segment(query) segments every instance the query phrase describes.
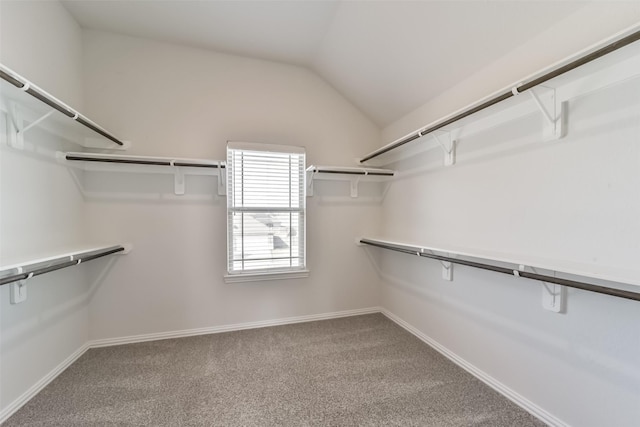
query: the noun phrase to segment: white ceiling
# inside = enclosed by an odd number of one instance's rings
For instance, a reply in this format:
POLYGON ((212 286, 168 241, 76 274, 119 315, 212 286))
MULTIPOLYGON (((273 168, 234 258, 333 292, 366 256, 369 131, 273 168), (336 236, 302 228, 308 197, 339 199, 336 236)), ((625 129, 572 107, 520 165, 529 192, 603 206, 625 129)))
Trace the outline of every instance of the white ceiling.
POLYGON ((83 27, 189 45, 213 50, 309 67, 331 84, 380 126, 389 124, 508 52, 586 4, 582 1, 530 1, 522 0, 500 1, 399 1, 269 0, 197 1, 175 0, 135 1, 111 0, 64 0, 63 4, 83 27))

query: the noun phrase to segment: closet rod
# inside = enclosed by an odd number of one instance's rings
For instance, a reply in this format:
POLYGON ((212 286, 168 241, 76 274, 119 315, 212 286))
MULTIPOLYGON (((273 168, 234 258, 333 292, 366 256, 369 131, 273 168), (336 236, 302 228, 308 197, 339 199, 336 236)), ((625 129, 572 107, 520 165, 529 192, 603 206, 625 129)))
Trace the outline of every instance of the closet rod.
POLYGON ((124 147, 124 143, 116 137, 110 134, 99 126, 87 118, 83 116, 35 85, 25 79, 21 79, 11 73, 7 68, 0 64, 0 77, 9 83, 18 88, 77 122, 117 144, 124 147))
POLYGON ((487 108, 543 83, 590 62, 615 51, 630 44, 640 40, 640 30, 607 45, 595 51, 547 73, 540 76, 530 81, 507 91, 447 119, 428 128, 420 130, 387 146, 381 148, 361 159, 359 163, 363 163, 404 145, 412 141, 487 108))
POLYGON ((77 155, 72 155, 68 154, 64 156, 66 160, 77 161, 103 162, 108 163, 140 164, 145 165, 169 166, 184 167, 221 168, 225 168, 225 165, 202 163, 193 163, 182 161, 156 160, 133 159, 115 158, 100 158, 77 155))
POLYGON ((6 284, 51 272, 68 267, 116 253, 126 250, 123 246, 118 246, 105 249, 105 250, 91 255, 83 256, 82 255, 77 258, 69 259, 69 257, 60 258, 58 263, 44 267, 37 268, 8 276, 0 278, 0 286, 6 284))
POLYGON ((351 171, 329 170, 319 170, 315 169, 310 172, 316 173, 339 174, 353 175, 384 176, 394 176, 394 172, 386 172, 364 171, 351 171))
POLYGON ((514 276, 516 270, 518 276, 544 282, 551 283, 592 292, 633 300, 640 301, 640 293, 586 283, 523 271, 487 264, 421 252, 404 247, 378 242, 362 238, 360 243, 385 249, 433 259, 476 268, 510 275, 514 276))

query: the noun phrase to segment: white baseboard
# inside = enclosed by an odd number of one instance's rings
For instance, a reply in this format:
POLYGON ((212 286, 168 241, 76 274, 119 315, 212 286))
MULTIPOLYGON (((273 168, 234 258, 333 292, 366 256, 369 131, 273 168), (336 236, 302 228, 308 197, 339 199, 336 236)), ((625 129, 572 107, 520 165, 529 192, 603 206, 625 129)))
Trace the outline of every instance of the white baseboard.
POLYGON ((0 424, 4 423, 7 419, 30 400, 73 363, 90 348, 89 344, 85 343, 78 349, 30 388, 0 412, 0 424))
POLYGON ((555 427, 571 427, 564 422, 508 387, 467 361, 457 355, 399 317, 387 310, 383 308, 381 313, 400 326, 439 352, 443 355, 510 400, 537 418, 549 425, 555 427))
POLYGON ((366 308, 319 314, 260 321, 218 326, 175 331, 145 334, 123 337, 94 340, 89 342, 89 347, 93 348, 125 344, 168 339, 235 331, 298 323, 347 317, 381 312, 383 308, 377 307, 366 308))

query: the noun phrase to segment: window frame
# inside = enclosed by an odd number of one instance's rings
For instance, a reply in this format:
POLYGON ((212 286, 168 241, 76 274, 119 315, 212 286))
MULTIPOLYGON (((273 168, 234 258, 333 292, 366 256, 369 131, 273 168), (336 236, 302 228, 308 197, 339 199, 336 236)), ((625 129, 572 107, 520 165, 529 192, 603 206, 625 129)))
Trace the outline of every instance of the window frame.
MULTIPOLYGON (((252 281, 275 280, 309 277, 306 255, 306 174, 305 170, 306 164, 306 153, 303 147, 283 145, 267 144, 232 141, 227 141, 227 163, 226 167, 227 189, 227 262, 224 278, 227 283, 252 281), (256 210, 268 212, 281 213, 285 211, 296 212, 302 217, 300 230, 298 230, 300 241, 297 249, 302 252, 301 265, 289 267, 273 267, 257 269, 232 270, 234 247, 234 234, 232 228, 233 215, 237 212, 249 211, 253 208, 242 206, 234 206, 234 171, 235 165, 231 160, 232 150, 253 152, 276 153, 302 155, 301 172, 296 169, 296 173, 300 173, 300 191, 299 208, 283 207, 255 206, 256 210)), ((292 191, 292 187, 289 187, 289 195, 292 191)), ((243 243, 246 236, 242 235, 243 243)))

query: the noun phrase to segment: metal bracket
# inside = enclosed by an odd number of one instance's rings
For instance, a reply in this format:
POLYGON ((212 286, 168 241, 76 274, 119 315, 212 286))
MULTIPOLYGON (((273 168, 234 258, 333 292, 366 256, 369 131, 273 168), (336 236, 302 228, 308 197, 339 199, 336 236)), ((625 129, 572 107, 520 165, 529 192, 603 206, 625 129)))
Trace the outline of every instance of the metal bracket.
POLYGON ((27 131, 36 126, 41 122, 45 120, 53 114, 55 110, 51 110, 35 120, 26 126, 24 126, 24 121, 18 104, 12 102, 9 107, 9 113, 7 117, 7 140, 10 146, 17 149, 24 149, 24 135, 27 131))
MULTIPOLYGON (((559 139, 565 136, 566 128, 566 103, 558 101, 559 97, 556 94, 556 89, 540 85, 534 88, 529 89, 528 92, 543 116, 545 123, 543 137, 545 141, 559 139)), ((515 96, 523 93, 518 91, 519 85, 511 89, 515 96)))
POLYGON ((223 162, 218 162, 218 166, 217 171, 218 169, 217 184, 217 192, 218 196, 225 196, 226 194, 226 168, 222 168, 223 162))
POLYGON ((180 167, 174 167, 174 160, 171 161, 171 166, 175 168, 174 171, 174 193, 177 195, 185 195, 185 177, 184 173, 180 167))
POLYGON ((307 173, 306 182, 306 197, 310 197, 314 195, 314 187, 313 183, 315 174, 318 172, 311 171, 307 173))
MULTIPOLYGON (((439 261, 442 266, 442 278, 445 280, 449 281, 453 281, 453 263, 446 261, 439 261)), ((435 254, 434 251, 428 249, 422 248, 421 247, 420 252, 421 253, 427 252, 431 254, 435 254)), ((447 254, 447 256, 451 257, 451 254, 447 254)))
MULTIPOLYGON (((31 272, 27 278, 10 284, 10 304, 18 304, 26 301, 27 297, 27 289, 26 282, 34 275, 31 272)), ((23 267, 17 267, 17 273, 23 273, 23 267)))
POLYGON ((360 180, 360 176, 356 178, 352 178, 350 184, 350 195, 353 199, 358 197, 358 185, 360 180))
POLYGON ((455 164, 455 151, 456 141, 451 137, 451 132, 439 131, 435 131, 432 133, 436 141, 443 151, 444 153, 444 158, 443 162, 445 166, 450 166, 455 164), (442 140, 438 135, 436 132, 441 132, 442 140))
POLYGON ((555 89, 542 86, 537 87, 541 89, 533 88, 529 91, 534 101, 543 114, 546 124, 543 136, 545 140, 552 140, 562 138, 566 129, 565 123, 566 119, 566 103, 558 102, 555 89), (544 92, 542 98, 536 91, 544 92))
MULTIPOLYGON (((542 305, 545 310, 551 311, 556 313, 560 313, 564 312, 565 307, 564 303, 566 295, 566 287, 561 285, 550 283, 542 282, 542 305)), ((518 270, 513 270, 514 276, 520 277, 519 272, 526 270, 526 266, 520 264, 518 270)), ((536 272, 535 268, 531 267, 532 271, 536 272)))
POLYGON ((561 285, 550 283, 542 282, 542 305, 544 309, 557 313, 561 313, 564 312, 564 305, 566 294, 566 287, 561 285))
POLYGON ((453 264, 450 262, 441 261, 442 267, 442 276, 444 280, 451 281, 453 280, 453 264))
POLYGON ((6 120, 7 124, 7 141, 9 146, 18 149, 22 149, 24 146, 24 142, 22 130, 23 122, 21 112, 17 104, 13 103, 9 103, 9 109, 6 120))

